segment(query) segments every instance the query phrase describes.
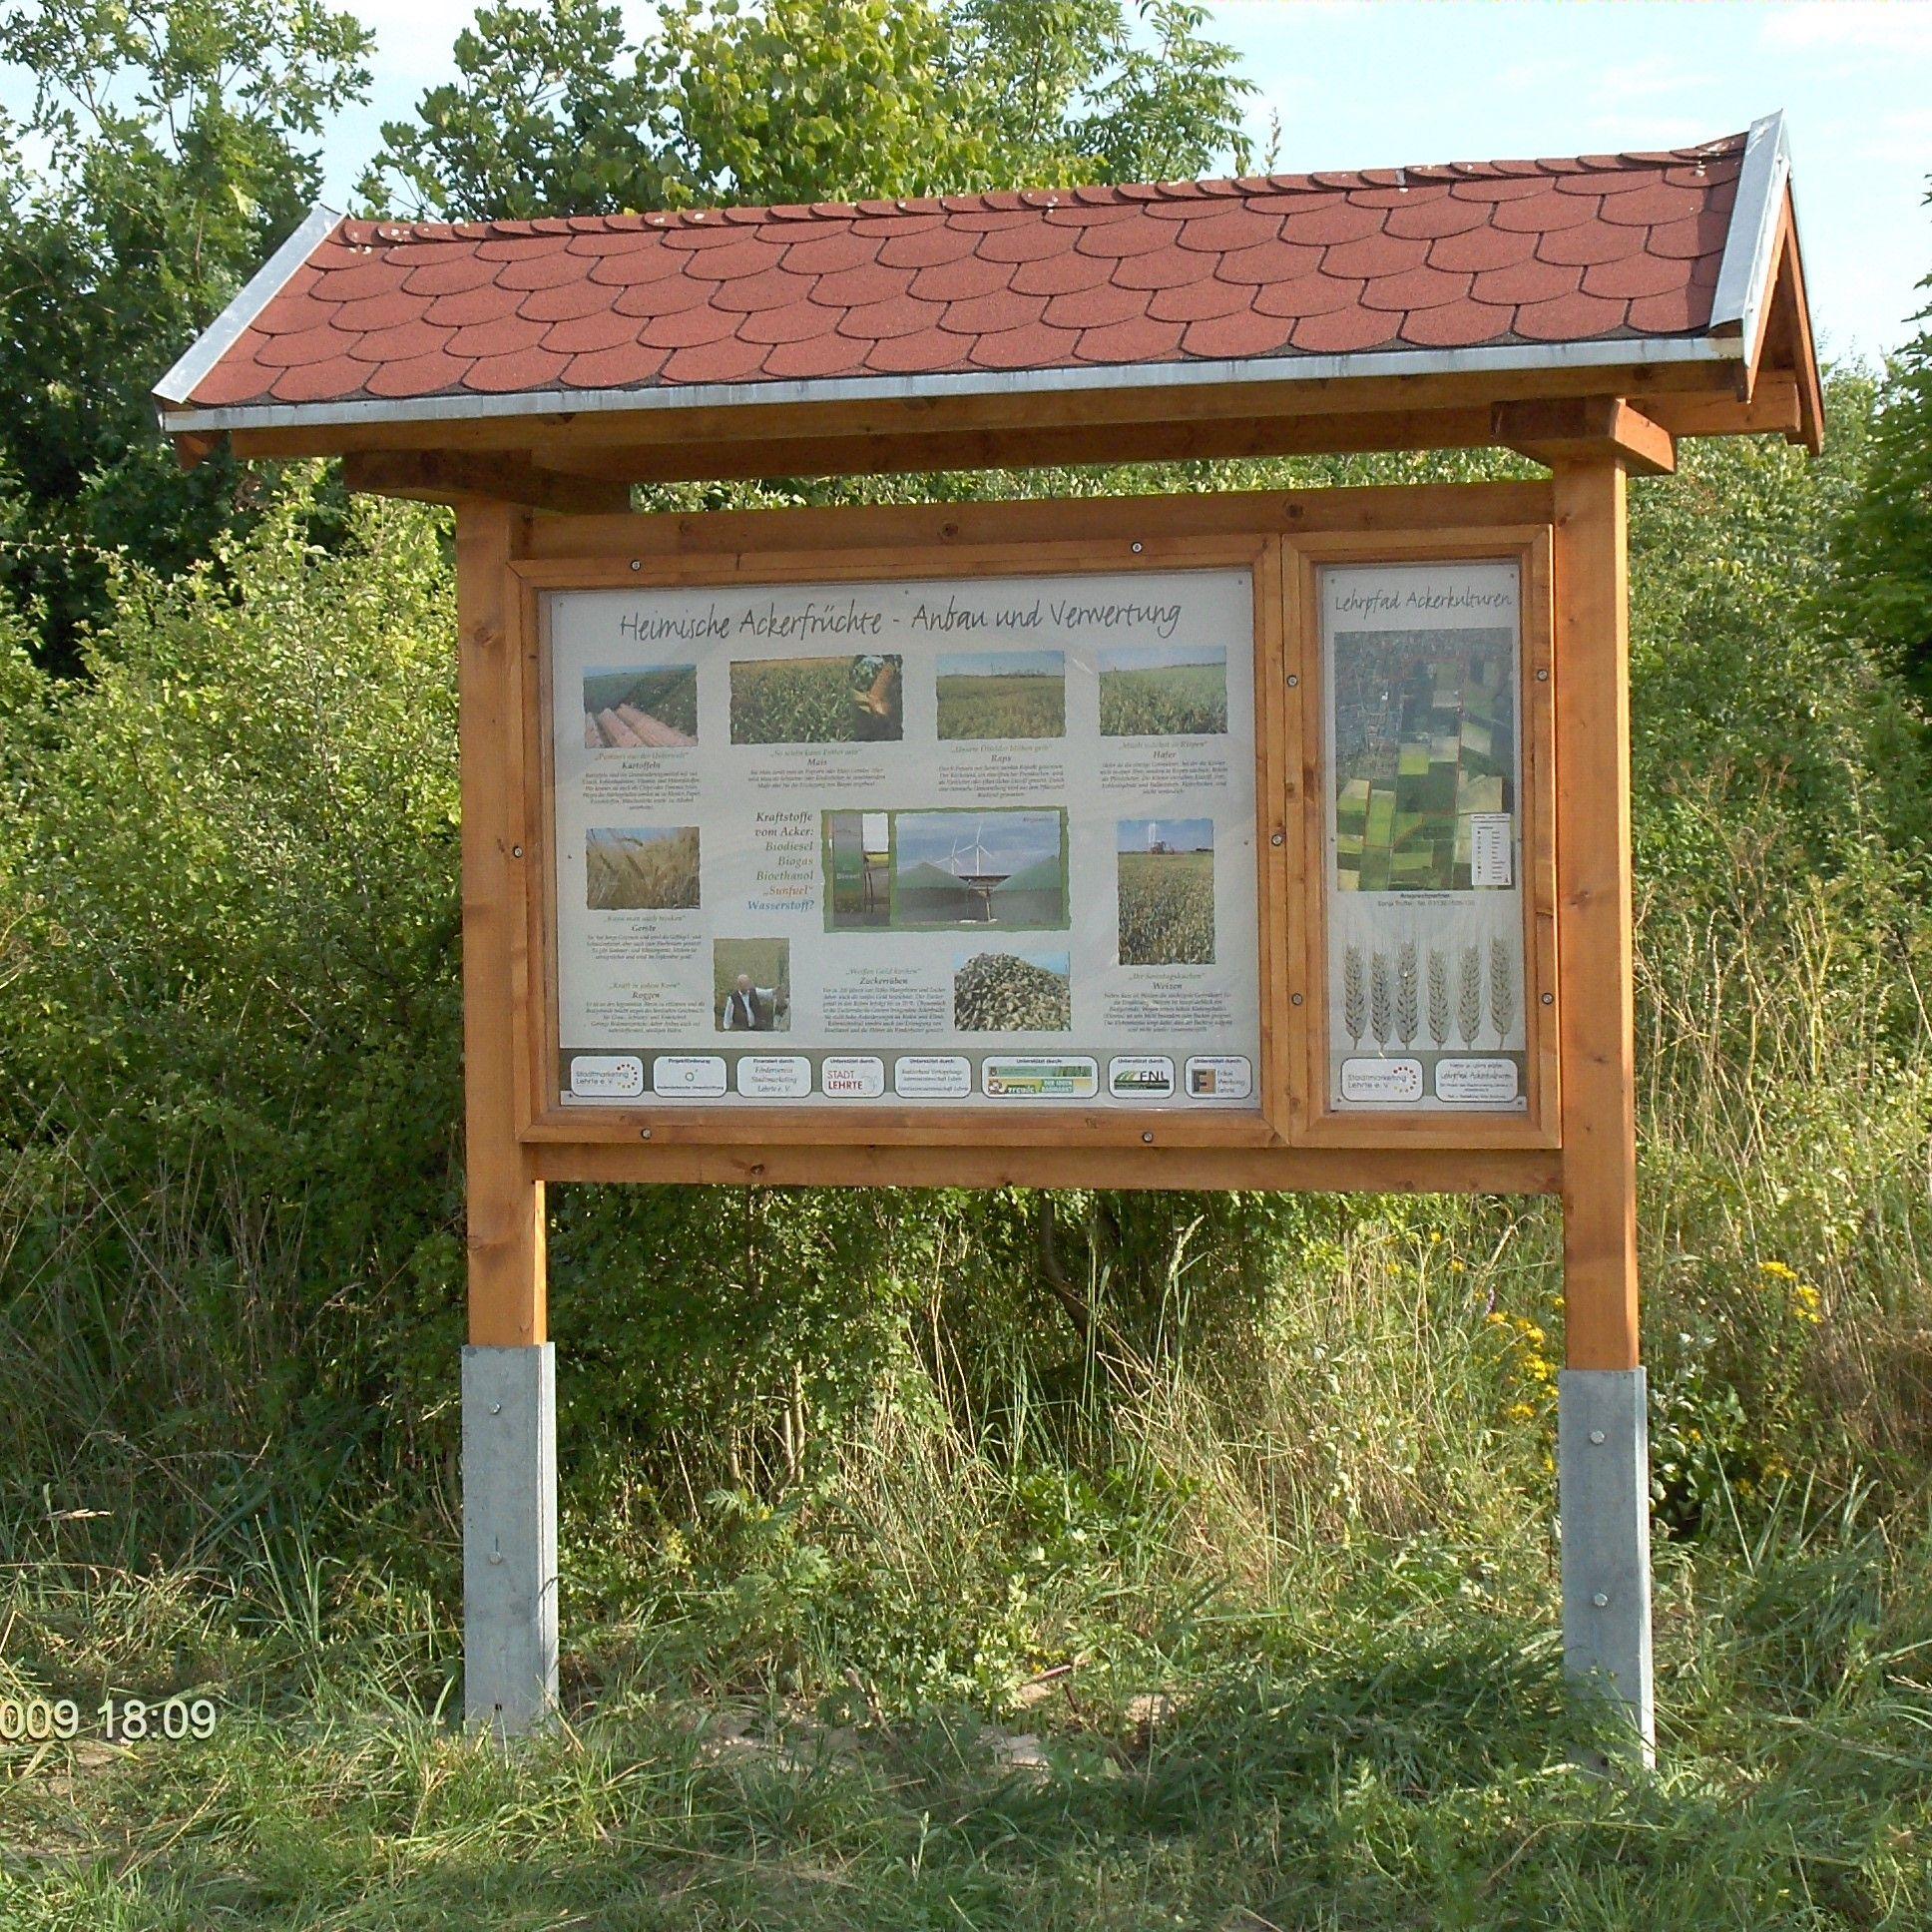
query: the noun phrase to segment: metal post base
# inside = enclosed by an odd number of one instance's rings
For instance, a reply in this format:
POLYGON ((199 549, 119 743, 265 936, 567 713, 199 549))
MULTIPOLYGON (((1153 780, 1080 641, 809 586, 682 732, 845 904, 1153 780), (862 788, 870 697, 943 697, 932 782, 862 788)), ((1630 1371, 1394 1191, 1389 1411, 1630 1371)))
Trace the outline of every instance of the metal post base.
POLYGON ((1591 1680, 1626 1707, 1645 1763, 1656 1759, 1651 1589, 1647 1376, 1639 1369, 1562 1371, 1559 1393, 1559 1486, 1565 1672, 1572 1679, 1591 1680))
POLYGON ((462 1367, 462 1462, 464 1557, 465 1707, 468 1723, 513 1735, 542 1724, 556 1707, 558 1667, 557 1498, 554 1347, 542 1346, 464 1347, 462 1367))

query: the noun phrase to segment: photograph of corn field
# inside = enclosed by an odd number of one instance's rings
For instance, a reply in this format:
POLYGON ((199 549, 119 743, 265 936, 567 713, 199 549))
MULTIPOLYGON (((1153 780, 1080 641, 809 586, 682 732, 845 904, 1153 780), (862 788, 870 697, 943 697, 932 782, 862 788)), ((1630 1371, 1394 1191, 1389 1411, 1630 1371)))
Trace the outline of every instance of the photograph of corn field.
POLYGON ((1117 866, 1119 963, 1124 966, 1159 966, 1213 963, 1214 954, 1213 825, 1208 818, 1159 820, 1135 818, 1117 823, 1117 866))
POLYGON ((695 909, 700 903, 700 834, 696 826, 633 828, 594 828, 587 833, 586 864, 586 904, 591 911, 695 909))
POLYGON ((941 655, 936 666, 937 735, 941 740, 1055 738, 1065 735, 1066 718, 1064 654, 1057 651, 997 652, 941 655))
POLYGON ((1071 1029, 1070 957, 1066 952, 1035 954, 975 951, 958 956, 954 981, 954 1027, 958 1032, 1064 1032, 1071 1029))
POLYGON ((897 742, 903 735, 903 663, 897 655, 864 654, 859 656, 733 661, 729 668, 729 733, 734 744, 897 742))
POLYGON ((1472 886, 1472 814, 1512 812, 1516 806, 1514 633, 1506 629, 1345 633, 1334 640, 1332 670, 1336 819, 1336 883, 1339 890, 1467 890, 1472 886))
POLYGON ((698 679, 695 665, 670 665, 627 669, 591 669, 582 678, 587 749, 686 748, 698 742, 698 679))
POLYGON ((1110 648, 1099 653, 1100 728, 1103 736, 1218 734, 1227 730, 1226 658, 1225 648, 1185 645, 1110 648))

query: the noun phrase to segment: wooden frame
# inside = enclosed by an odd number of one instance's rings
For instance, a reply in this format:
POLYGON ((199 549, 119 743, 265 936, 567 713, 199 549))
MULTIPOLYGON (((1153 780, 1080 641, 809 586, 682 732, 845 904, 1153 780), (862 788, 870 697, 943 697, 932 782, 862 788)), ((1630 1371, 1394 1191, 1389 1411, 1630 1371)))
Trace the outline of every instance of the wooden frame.
POLYGON ((1299 683, 1289 694, 1296 717, 1288 741, 1299 752, 1303 797, 1292 904, 1297 920, 1298 1003, 1289 1005, 1294 1034, 1293 1135, 1298 1144, 1313 1146, 1556 1147, 1561 1144, 1558 967, 1556 933, 1555 754, 1552 535, 1547 523, 1421 532, 1398 539, 1335 533, 1288 540, 1289 599, 1299 683), (1330 1105, 1328 1069, 1327 800, 1324 741, 1325 672, 1318 579, 1325 566, 1483 562, 1514 562, 1520 571, 1519 717, 1521 721, 1527 1113, 1338 1111, 1330 1105))
POLYGON ((825 1147, 872 1146, 1129 1147, 1246 1148, 1283 1145, 1286 1135, 1270 1116, 1266 1097, 1280 1090, 1279 1037, 1268 1024, 1267 971, 1272 952, 1267 836, 1260 829, 1261 801, 1279 788, 1278 749, 1260 726, 1265 692, 1280 681, 1282 617, 1279 599, 1263 595, 1263 565, 1277 539, 1232 534, 970 545, 940 553, 925 545, 822 551, 780 549, 739 553, 728 574, 712 558, 521 560, 509 566, 520 586, 521 625, 538 647, 527 655, 525 707, 542 748, 525 843, 548 853, 554 795, 548 645, 542 634, 540 600, 548 591, 712 586, 737 581, 764 585, 1238 569, 1254 578, 1252 654, 1256 724, 1257 972, 1262 1049, 1254 1107, 1189 1114, 1063 1108, 995 1119, 986 1107, 909 1109, 840 1103, 758 1109, 645 1106, 583 1110, 559 1106, 555 881, 545 877, 529 908, 536 956, 542 960, 543 1047, 521 1137, 534 1142, 630 1144, 647 1139, 659 1146, 765 1146, 792 1138, 825 1147))
MULTIPOLYGON (((1533 671, 1548 668, 1551 486, 1535 483, 869 509, 539 519, 462 508, 464 527, 496 515, 504 526, 494 590, 469 584, 465 603, 500 608, 516 677, 513 762, 498 743, 496 778, 477 772, 477 796, 510 803, 521 956, 535 961, 492 1039, 510 1045, 516 1076, 493 1109, 512 1126, 519 1175, 531 1180, 724 1181, 757 1184, 1126 1186, 1552 1192, 1561 1186, 1554 1011, 1539 1006, 1531 1116, 1323 1117, 1324 1084, 1308 1087, 1320 929, 1310 842, 1320 834, 1319 740, 1310 741, 1321 656, 1306 606, 1310 573, 1323 562, 1511 555, 1524 560, 1525 810, 1536 813, 1525 847, 1548 850, 1550 692, 1533 671), (1233 566, 1253 572, 1257 902, 1261 1054, 1254 1108, 1213 1114, 1065 1109, 1022 1117, 846 1104, 731 1110, 680 1104, 581 1110, 558 1105, 550 701, 540 599, 554 589, 994 576, 1233 566)), ((1554 870, 1545 860, 1532 883, 1535 996, 1555 991, 1554 870)), ((474 543, 458 551, 469 575, 484 553, 474 543)))

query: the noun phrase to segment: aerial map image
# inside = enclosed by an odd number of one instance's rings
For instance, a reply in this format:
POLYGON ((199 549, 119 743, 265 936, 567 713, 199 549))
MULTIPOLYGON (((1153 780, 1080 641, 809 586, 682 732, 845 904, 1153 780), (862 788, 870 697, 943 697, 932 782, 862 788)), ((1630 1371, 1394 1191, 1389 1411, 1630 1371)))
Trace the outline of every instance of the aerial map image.
POLYGON ((1472 817, 1514 811, 1516 806, 1514 631, 1500 628, 1434 631, 1349 632, 1335 638, 1332 676, 1337 888, 1341 890, 1469 890, 1472 884, 1472 817))

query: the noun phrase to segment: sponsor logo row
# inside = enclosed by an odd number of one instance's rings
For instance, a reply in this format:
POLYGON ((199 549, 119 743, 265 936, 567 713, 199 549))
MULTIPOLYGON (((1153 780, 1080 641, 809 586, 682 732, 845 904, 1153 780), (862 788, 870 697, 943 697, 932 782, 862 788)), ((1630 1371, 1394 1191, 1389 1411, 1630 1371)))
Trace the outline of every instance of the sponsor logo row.
MULTIPOLYGON (((741 1055, 730 1066, 724 1055, 665 1054, 650 1060, 648 1091, 657 1099, 710 1099, 801 1100, 813 1097, 862 1100, 884 1097, 888 1063, 878 1055, 824 1055, 814 1075, 812 1060, 803 1054, 741 1055)), ((1172 1057, 1128 1054, 1108 1061, 1107 1092, 1125 1102, 1167 1100, 1180 1093, 1191 1099, 1225 1102, 1247 1099, 1251 1093, 1251 1063, 1243 1056, 1195 1056, 1179 1072, 1172 1057)), ((1092 1100, 1100 1094, 1100 1062, 1085 1055, 987 1055, 979 1064, 979 1094, 990 1100, 1092 1100)), ((901 1099, 971 1099, 974 1094, 974 1064, 967 1056, 914 1054, 896 1056, 891 1063, 892 1094, 901 1099)), ((575 1099, 612 1101, 644 1098, 648 1089, 644 1056, 578 1054, 570 1062, 570 1093, 575 1099)))
MULTIPOLYGON (((1386 1058, 1346 1058, 1340 1066, 1340 1094, 1343 1101, 1359 1104, 1394 1105, 1422 1101, 1430 1085, 1420 1058, 1398 1056, 1386 1058)), ((1516 1062, 1508 1058, 1446 1056, 1436 1060, 1433 1070, 1433 1098, 1445 1103, 1508 1104, 1519 1099, 1519 1074, 1516 1062)))

